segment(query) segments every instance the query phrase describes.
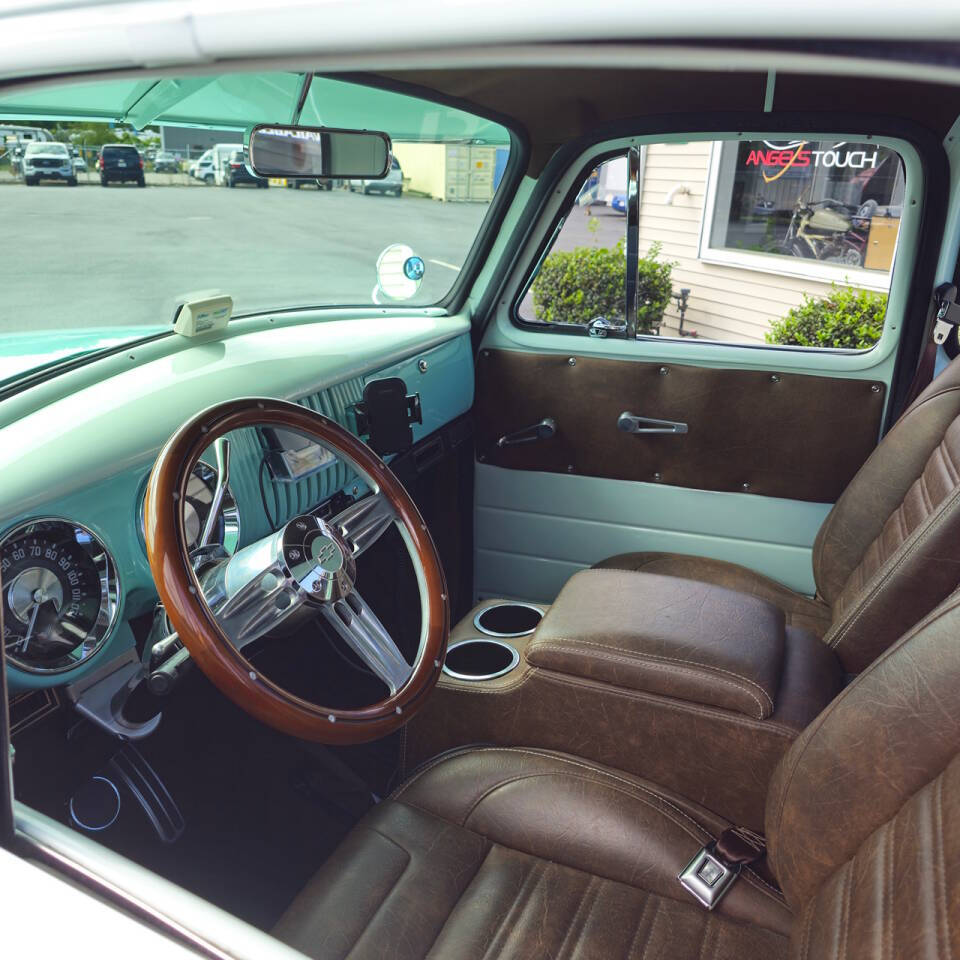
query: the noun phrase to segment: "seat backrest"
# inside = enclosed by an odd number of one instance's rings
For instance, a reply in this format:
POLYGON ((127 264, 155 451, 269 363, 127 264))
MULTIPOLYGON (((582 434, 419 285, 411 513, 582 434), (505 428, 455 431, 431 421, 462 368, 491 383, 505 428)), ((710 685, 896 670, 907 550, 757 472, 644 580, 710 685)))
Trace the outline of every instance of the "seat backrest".
POLYGON ((797 957, 894 958, 906 960, 960 956, 960 595, 958 591, 879 658, 823 711, 786 753, 771 781, 765 815, 770 865, 795 913, 794 946, 797 957))
POLYGON ((924 390, 887 434, 841 496, 821 527, 814 548, 814 570, 819 596, 832 606, 833 624, 824 639, 834 649, 847 672, 858 673, 894 641, 952 592, 960 580, 960 357, 924 390))

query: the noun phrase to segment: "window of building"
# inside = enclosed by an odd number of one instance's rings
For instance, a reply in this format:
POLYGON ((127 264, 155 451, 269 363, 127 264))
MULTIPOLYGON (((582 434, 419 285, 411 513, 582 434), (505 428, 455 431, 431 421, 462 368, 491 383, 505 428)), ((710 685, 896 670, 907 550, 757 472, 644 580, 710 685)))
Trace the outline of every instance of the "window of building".
POLYGON ((844 282, 855 280, 870 288, 886 288, 894 256, 902 211, 905 182, 903 162, 895 151, 872 142, 791 140, 781 141, 724 142, 715 144, 701 254, 705 259, 844 282))
MULTIPOLYGON (((877 143, 793 138, 788 140, 728 141, 695 140, 645 144, 640 161, 637 335, 777 346, 850 350, 871 349, 882 335, 903 210, 906 180, 903 160, 894 149, 877 143)), ((547 252, 534 271, 518 306, 517 319, 551 332, 589 332, 602 317, 606 337, 625 336, 626 302, 627 157, 621 156, 601 162, 587 177, 547 252)))

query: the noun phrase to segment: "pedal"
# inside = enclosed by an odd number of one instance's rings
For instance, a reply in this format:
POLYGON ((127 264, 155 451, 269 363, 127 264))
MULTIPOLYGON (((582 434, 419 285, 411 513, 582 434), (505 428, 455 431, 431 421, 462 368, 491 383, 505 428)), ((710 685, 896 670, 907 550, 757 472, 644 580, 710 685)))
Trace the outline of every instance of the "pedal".
POLYGON ((185 827, 185 821, 175 802, 158 775, 135 747, 128 742, 107 763, 111 771, 127 788, 140 805, 162 842, 173 843, 181 836, 185 827))

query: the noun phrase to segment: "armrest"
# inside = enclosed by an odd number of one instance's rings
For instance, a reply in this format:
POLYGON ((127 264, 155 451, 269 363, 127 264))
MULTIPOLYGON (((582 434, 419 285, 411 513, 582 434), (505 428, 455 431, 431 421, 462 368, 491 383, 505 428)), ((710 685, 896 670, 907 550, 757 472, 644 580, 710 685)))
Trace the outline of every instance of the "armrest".
POLYGON ((764 600, 706 583, 653 574, 599 569, 580 571, 569 580, 538 627, 527 650, 527 661, 538 668, 600 681, 640 691, 734 711, 762 720, 773 714, 785 658, 785 621, 783 612, 764 600))

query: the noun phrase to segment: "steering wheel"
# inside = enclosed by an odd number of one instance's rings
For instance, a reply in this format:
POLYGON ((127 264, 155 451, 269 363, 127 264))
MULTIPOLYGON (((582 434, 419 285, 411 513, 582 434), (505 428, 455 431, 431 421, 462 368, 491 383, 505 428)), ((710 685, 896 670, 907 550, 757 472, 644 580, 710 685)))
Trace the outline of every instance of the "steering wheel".
POLYGON ((424 521, 402 484, 374 451, 335 422, 302 406, 277 400, 251 398, 214 405, 185 423, 162 448, 148 482, 144 509, 147 552, 157 590, 175 629, 197 665, 228 698, 264 723, 295 737, 332 744, 360 743, 381 737, 400 727, 420 708, 440 675, 449 633, 448 593, 440 560, 424 521), (202 562, 190 552, 184 522, 187 483, 203 452, 226 433, 250 426, 274 426, 307 435, 344 462, 367 484, 372 492, 327 521, 310 514, 296 516, 277 531, 227 557, 224 553, 202 562), (359 709, 335 709, 311 703, 270 682, 243 656, 243 648, 293 616, 322 617, 387 687, 388 697, 359 709), (397 526, 411 558, 419 588, 421 635, 414 663, 407 662, 386 629, 356 589, 356 559, 393 525, 397 526))

